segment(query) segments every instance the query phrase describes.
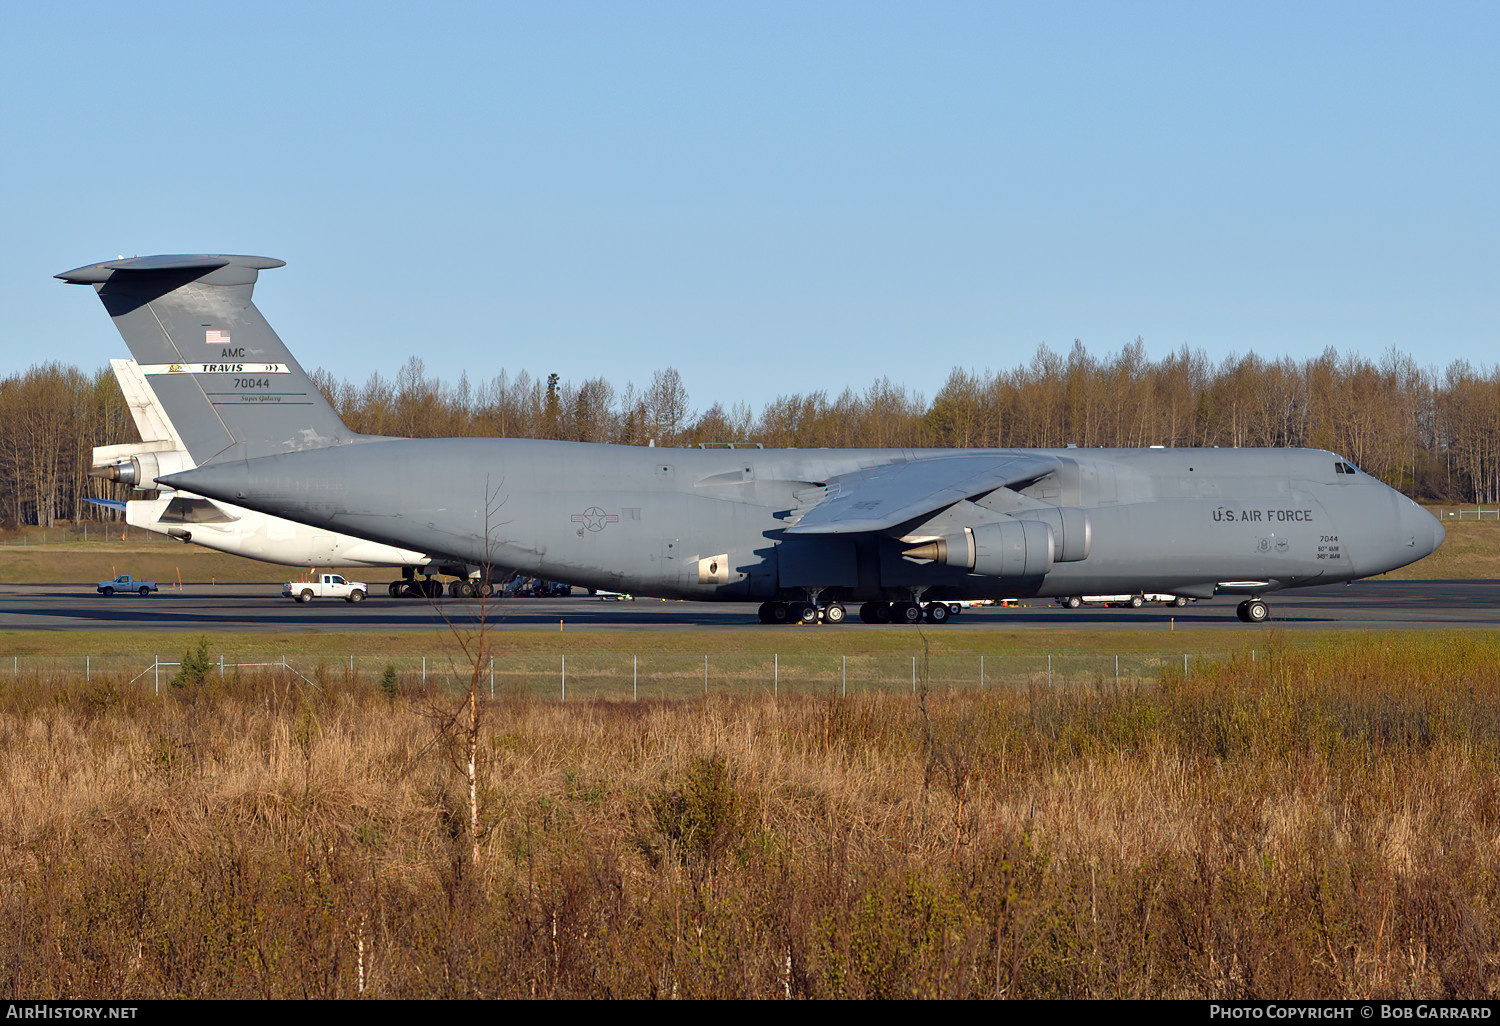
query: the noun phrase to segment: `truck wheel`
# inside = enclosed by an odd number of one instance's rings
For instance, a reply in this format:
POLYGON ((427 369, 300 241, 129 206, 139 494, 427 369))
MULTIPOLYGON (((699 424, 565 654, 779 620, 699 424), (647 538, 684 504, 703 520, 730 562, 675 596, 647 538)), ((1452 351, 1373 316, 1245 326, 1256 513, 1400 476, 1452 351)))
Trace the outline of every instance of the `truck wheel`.
POLYGON ((354 603, 360 602, 366 597, 363 591, 355 589, 348 596, 347 601, 354 603))
POLYGON ((1078 609, 1082 604, 1081 599, 1076 596, 1067 597, 1065 604, 1068 609, 1078 609))
POLYGON ((114 593, 114 589, 107 586, 102 589, 101 593, 106 597, 111 597, 114 593))
POLYGON ((151 593, 149 587, 143 586, 138 589, 139 594, 143 597, 147 596, 151 593))
POLYGON ((1130 607, 1137 609, 1142 607, 1144 603, 1144 599, 1143 596, 1137 595, 1136 596, 1132 596, 1129 602, 1130 607))
POLYGON ((304 603, 310 603, 314 595, 311 590, 302 590, 298 597, 298 601, 304 603))

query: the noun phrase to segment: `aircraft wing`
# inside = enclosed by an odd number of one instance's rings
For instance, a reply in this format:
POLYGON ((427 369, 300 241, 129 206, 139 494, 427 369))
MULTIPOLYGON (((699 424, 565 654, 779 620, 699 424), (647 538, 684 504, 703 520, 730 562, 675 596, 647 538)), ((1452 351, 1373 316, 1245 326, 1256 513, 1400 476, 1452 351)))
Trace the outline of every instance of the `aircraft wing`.
POLYGON ((999 454, 926 457, 867 469, 829 479, 826 485, 827 497, 810 508, 786 533, 796 535, 856 533, 884 530, 975 496, 1038 479, 1061 466, 1056 458, 1038 454, 999 454))

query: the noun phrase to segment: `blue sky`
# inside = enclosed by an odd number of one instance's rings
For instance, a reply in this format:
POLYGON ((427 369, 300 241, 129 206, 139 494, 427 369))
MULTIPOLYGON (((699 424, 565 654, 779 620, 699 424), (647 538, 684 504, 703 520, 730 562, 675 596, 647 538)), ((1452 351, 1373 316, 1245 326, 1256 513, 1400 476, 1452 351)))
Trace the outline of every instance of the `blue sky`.
POLYGON ((1154 360, 1186 344, 1211 356, 1314 357, 1328 347, 1378 358, 1391 346, 1438 370, 1457 359, 1493 366, 1499 325, 1500 5, 1488 3, 601 3, 97 3, 8 5, 0 34, 1 301, 8 312, 0 374, 53 358, 94 370, 125 350, 94 298, 49 276, 122 253, 229 252, 281 257, 289 266, 262 274, 256 300, 303 363, 360 383, 374 371, 392 378, 413 354, 449 383, 507 372, 647 385, 655 369, 677 366, 698 410, 717 400, 760 407, 781 393, 862 389, 883 375, 932 397, 953 367, 999 371, 1027 362, 1040 343, 1066 353, 1076 337, 1102 357, 1140 335, 1154 360))

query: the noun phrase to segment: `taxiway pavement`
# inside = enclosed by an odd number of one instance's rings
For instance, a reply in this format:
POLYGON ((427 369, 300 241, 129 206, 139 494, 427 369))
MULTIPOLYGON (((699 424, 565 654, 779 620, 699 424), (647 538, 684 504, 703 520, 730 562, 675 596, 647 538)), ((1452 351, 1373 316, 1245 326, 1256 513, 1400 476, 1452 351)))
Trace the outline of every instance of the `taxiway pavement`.
MULTIPOLYGON (((133 595, 99 596, 90 585, 0 585, 0 631, 105 630, 191 632, 361 631, 434 630, 453 624, 477 626, 482 608, 476 600, 446 599, 431 601, 374 596, 359 604, 323 599, 304 605, 282 597, 278 585, 192 585, 143 597, 133 595)), ((1207 629, 1228 631, 1305 629, 1350 630, 1489 628, 1500 626, 1500 580, 1392 581, 1374 580, 1268 594, 1272 617, 1265 625, 1242 624, 1235 615, 1238 596, 1202 601, 1180 608, 1149 606, 1140 609, 1088 608, 1068 610, 1042 599, 1025 600, 1018 608, 971 608, 935 630, 1016 629, 1207 629)), ((492 630, 556 629, 560 620, 569 628, 636 630, 754 629, 759 630, 912 630, 898 625, 864 625, 853 616, 843 625, 772 627, 757 624, 756 605, 649 600, 617 601, 578 596, 569 598, 490 600, 482 611, 492 630)))

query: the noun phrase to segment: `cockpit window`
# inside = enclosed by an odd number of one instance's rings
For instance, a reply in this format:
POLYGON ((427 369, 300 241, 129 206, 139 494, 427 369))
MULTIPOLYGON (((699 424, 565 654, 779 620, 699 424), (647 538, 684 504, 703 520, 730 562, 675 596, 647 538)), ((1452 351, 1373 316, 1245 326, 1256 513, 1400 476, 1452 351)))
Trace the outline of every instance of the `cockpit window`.
POLYGON ((1335 465, 1336 474, 1347 474, 1352 475, 1358 473, 1355 467, 1348 463, 1343 461, 1338 461, 1335 465))

